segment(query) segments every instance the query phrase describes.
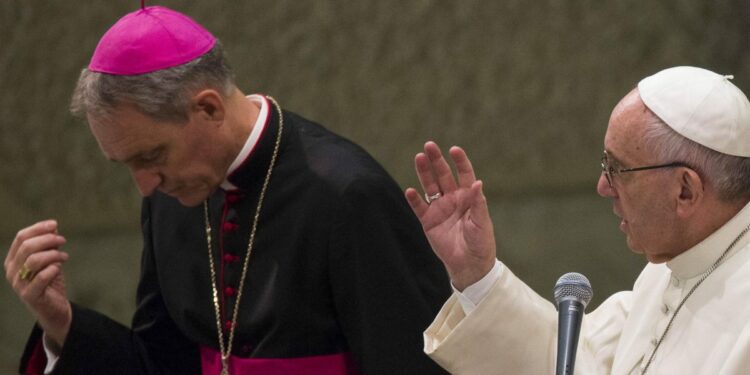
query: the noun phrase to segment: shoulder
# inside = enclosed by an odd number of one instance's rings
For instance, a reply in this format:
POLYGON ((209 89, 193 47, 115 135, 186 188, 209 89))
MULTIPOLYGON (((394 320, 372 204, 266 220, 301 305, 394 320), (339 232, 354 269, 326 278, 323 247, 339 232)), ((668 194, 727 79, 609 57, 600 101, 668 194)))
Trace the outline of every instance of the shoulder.
POLYGON ((291 112, 285 111, 284 115, 292 136, 292 141, 291 153, 299 153, 292 156, 300 159, 311 173, 342 195, 360 192, 364 190, 384 188, 396 188, 400 193, 400 189, 393 179, 387 172, 363 147, 315 122, 306 119, 291 112))

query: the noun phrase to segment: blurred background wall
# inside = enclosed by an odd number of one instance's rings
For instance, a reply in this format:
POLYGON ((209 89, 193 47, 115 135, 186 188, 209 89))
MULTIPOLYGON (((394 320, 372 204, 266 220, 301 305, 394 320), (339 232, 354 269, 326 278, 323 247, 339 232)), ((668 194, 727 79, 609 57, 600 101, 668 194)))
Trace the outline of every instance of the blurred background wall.
MULTIPOLYGON (((458 144, 467 148, 488 195, 499 243, 498 256, 537 291, 549 299, 554 282, 563 272, 578 271, 588 275, 595 289, 594 306, 615 291, 629 288, 645 261, 627 249, 608 201, 595 195, 603 137, 611 108, 642 78, 672 65, 696 65, 735 76, 735 84, 747 91, 750 87, 750 6, 743 0, 709 1, 681 0, 644 1, 620 0, 473 0, 451 1, 423 0, 277 0, 273 1, 167 0, 147 2, 172 7, 192 16, 223 40, 242 91, 272 94, 286 108, 317 121, 366 147, 405 187, 417 184, 412 165, 413 156, 429 138, 444 146, 458 144)), ((2 0, 0 6, 0 244, 6 250, 19 229, 43 218, 58 218, 71 258, 65 268, 70 299, 100 310, 127 324, 133 309, 140 251, 138 222, 139 198, 125 168, 105 161, 84 123, 69 116, 66 105, 80 69, 86 64, 101 34, 121 16, 139 7, 137 0, 42 1, 2 0)), ((13 373, 33 320, 5 282, 0 287, 0 374, 13 373)))

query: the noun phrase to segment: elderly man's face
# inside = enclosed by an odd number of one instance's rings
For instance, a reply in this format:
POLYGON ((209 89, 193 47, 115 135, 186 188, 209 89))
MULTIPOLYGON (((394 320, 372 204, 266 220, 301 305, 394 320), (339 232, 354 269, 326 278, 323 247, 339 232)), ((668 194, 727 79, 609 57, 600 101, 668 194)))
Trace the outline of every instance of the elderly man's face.
POLYGON ((224 172, 218 159, 219 146, 215 128, 199 121, 193 119, 183 124, 158 121, 141 113, 132 107, 124 106, 117 110, 111 121, 106 121, 89 116, 88 120, 90 128, 105 156, 110 160, 123 163, 128 167, 141 195, 148 196, 158 190, 177 199, 185 206, 194 206, 200 204, 223 180, 224 172))
MULTIPOLYGON (((679 254, 681 249, 677 248, 675 240, 680 233, 675 217, 675 194, 679 194, 680 187, 672 168, 639 171, 632 173, 614 175, 611 187, 602 172, 596 189, 600 195, 612 199, 614 214, 621 218, 620 229, 625 233, 628 246, 635 252, 644 254, 650 262, 658 263, 666 261, 679 254)), ((660 163, 645 146, 643 138, 647 122, 652 119, 635 89, 623 99, 613 111, 605 137, 605 149, 609 155, 610 161, 624 168, 653 165, 660 163)))

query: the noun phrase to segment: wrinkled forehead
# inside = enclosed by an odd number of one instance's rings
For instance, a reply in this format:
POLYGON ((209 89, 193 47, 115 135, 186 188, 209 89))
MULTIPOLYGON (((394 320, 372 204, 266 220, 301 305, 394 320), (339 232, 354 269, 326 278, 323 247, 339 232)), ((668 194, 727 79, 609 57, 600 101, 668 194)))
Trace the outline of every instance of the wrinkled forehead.
POLYGON ((137 123, 137 121, 133 121, 134 116, 131 109, 125 108, 121 105, 116 108, 107 112, 93 111, 86 112, 86 120, 94 136, 98 139, 105 136, 112 136, 130 130, 127 128, 132 128, 132 123, 137 123))
POLYGON ((605 136, 604 143, 605 148, 612 157, 618 159, 635 154, 641 154, 645 152, 645 142, 644 137, 647 124, 654 119, 654 116, 641 99, 637 89, 634 89, 619 101, 613 110, 609 122, 605 136))
POLYGON ((110 114, 105 116, 92 114, 87 114, 88 125, 102 152, 108 159, 116 161, 125 161, 135 153, 147 148, 161 137, 159 129, 160 124, 132 108, 122 107, 110 114))
POLYGON ((127 102, 122 102, 114 105, 105 111, 94 110, 86 112, 86 117, 88 124, 92 127, 105 127, 122 128, 127 131, 130 128, 137 128, 141 125, 152 125, 163 122, 148 115, 138 108, 135 104, 127 102))

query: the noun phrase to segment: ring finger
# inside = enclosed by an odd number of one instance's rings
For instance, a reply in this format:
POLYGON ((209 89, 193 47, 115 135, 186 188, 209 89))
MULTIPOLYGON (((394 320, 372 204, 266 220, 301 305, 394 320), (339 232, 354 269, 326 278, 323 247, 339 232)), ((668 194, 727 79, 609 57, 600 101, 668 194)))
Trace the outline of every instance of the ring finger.
POLYGON ((64 263, 69 257, 67 253, 54 249, 35 253, 30 255, 23 264, 19 270, 18 275, 21 280, 32 280, 35 274, 36 274, 50 265, 54 263, 64 263))
POLYGON ((415 156, 415 165, 418 178, 426 197, 433 196, 441 193, 440 188, 435 178, 430 161, 426 154, 420 153, 415 156))

